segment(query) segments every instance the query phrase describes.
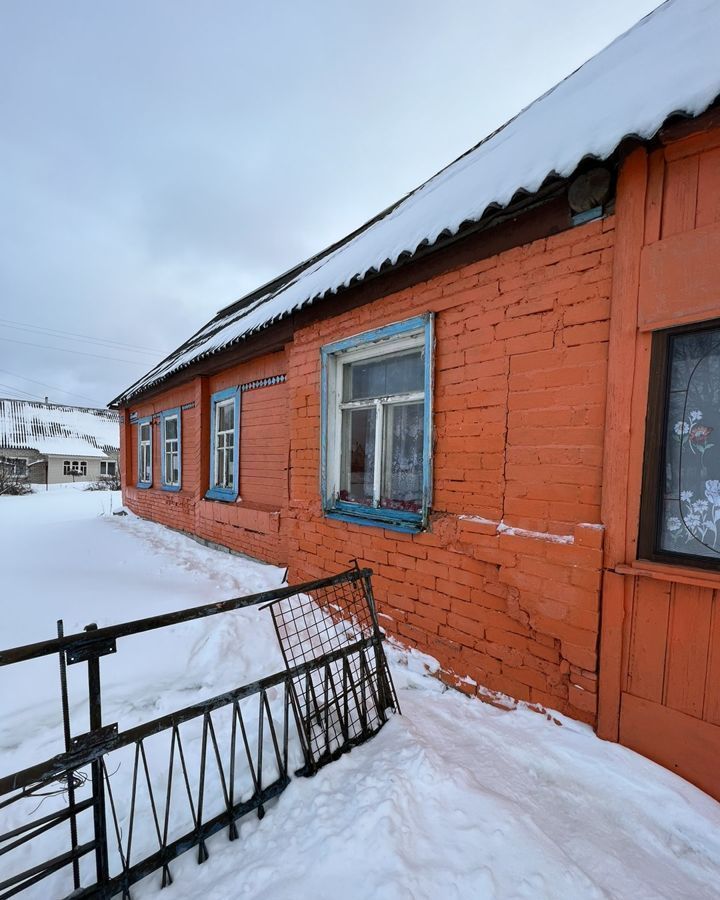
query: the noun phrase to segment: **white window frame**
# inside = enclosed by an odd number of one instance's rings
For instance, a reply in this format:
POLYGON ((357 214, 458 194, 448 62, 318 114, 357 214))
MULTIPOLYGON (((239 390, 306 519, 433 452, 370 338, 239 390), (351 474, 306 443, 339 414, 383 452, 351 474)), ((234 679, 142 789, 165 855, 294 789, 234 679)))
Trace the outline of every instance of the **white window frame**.
POLYGON ((431 501, 432 395, 432 352, 433 342, 432 315, 428 315, 369 332, 329 345, 322 350, 323 370, 322 427, 323 446, 321 476, 321 487, 326 514, 342 518, 351 517, 376 525, 382 522, 385 527, 396 527, 402 530, 418 530, 426 525, 431 501), (423 497, 420 511, 416 513, 385 509, 380 506, 382 487, 382 461, 386 451, 384 422, 389 407, 418 402, 424 403, 423 497), (425 374, 423 390, 396 394, 370 399, 343 401, 343 372, 346 366, 356 362, 385 357, 421 348, 425 351, 425 374), (372 507, 340 501, 342 446, 342 414, 344 410, 374 408, 376 417, 372 507))
POLYGON ((83 475, 87 475, 87 461, 74 459, 75 460, 64 460, 63 465, 63 474, 75 476, 83 475))
POLYGON ((227 468, 227 458, 228 448, 233 450, 233 458, 236 451, 235 442, 236 425, 235 420, 235 398, 229 398, 216 403, 214 421, 214 451, 215 455, 214 466, 214 482, 212 487, 224 490, 233 490, 235 486, 235 477, 233 472, 230 483, 226 483, 220 480, 220 472, 225 473, 227 468), (220 418, 219 412, 224 409, 231 409, 233 418, 232 425, 229 429, 220 430, 219 426, 220 418), (232 437, 232 445, 228 441, 228 436, 232 437), (222 455, 222 465, 218 464, 222 455), (223 438, 221 448, 220 443, 221 437, 223 438))
POLYGON ((117 462, 114 460, 100 460, 100 475, 106 477, 114 477, 117 472, 117 462), (108 466, 113 466, 113 471, 111 472, 108 471, 108 466), (103 471, 103 467, 105 467, 105 471, 103 471))
POLYGON ((152 484, 153 453, 152 428, 152 417, 147 417, 138 420, 138 475, 137 486, 141 488, 149 488, 152 484), (143 440, 143 429, 145 426, 148 430, 148 436, 147 440, 143 440), (147 474, 147 478, 142 477, 147 474))
POLYGON ((181 468, 182 464, 181 453, 181 412, 179 407, 163 412, 161 418, 161 424, 162 432, 161 436, 162 452, 162 485, 164 490, 180 490, 182 475, 181 468), (166 434, 167 421, 175 420, 177 424, 175 438, 168 438, 166 434), (177 480, 171 480, 169 474, 172 470, 172 456, 177 457, 177 480), (170 444, 175 444, 174 448, 168 449, 170 444))

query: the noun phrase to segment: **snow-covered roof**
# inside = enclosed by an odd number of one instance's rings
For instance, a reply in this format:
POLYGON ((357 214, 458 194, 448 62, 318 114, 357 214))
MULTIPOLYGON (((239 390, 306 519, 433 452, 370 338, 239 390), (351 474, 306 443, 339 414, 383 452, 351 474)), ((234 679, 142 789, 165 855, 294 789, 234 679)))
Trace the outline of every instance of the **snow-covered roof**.
POLYGON ((33 449, 43 454, 79 457, 104 457, 119 450, 119 414, 111 410, 68 406, 10 399, 0 399, 0 449, 33 449))
POLYGON ((720 96, 720 4, 717 0, 668 0, 482 142, 356 232, 223 311, 113 402, 124 402, 201 358, 216 353, 319 299, 335 293, 456 232, 465 224, 478 221, 491 207, 506 207, 520 192, 535 193, 551 174, 567 178, 584 158, 607 159, 627 136, 650 140, 672 114, 700 115, 720 96))

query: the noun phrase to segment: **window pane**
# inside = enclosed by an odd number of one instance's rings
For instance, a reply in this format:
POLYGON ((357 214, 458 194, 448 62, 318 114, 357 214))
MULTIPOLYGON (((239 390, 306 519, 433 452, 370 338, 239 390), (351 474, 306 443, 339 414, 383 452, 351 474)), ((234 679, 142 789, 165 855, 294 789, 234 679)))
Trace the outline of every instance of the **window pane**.
POLYGON ((720 450, 715 439, 720 433, 720 329, 701 333, 673 336, 669 349, 670 383, 665 440, 664 491, 659 549, 716 558, 720 553, 720 450))
POLYGON ((232 487, 234 478, 233 465, 234 454, 232 445, 226 450, 225 457, 225 486, 232 487))
POLYGON ((165 472, 166 484, 175 485, 179 483, 179 474, 178 455, 177 451, 171 450, 165 454, 165 472))
POLYGON ((376 412, 373 408, 367 409, 343 410, 342 415, 342 443, 340 485, 340 500, 368 505, 373 505, 373 477, 374 469, 376 412))
POLYGON ((113 461, 106 463, 107 469, 107 474, 110 475, 115 475, 116 469, 116 463, 113 461))
POLYGON ((424 373, 423 352, 419 349, 404 353, 352 363, 344 367, 343 401, 382 397, 424 389, 424 373))
POLYGON ((177 438, 177 423, 177 417, 174 417, 165 419, 165 440, 172 440, 177 438))
POLYGON ((234 427, 234 400, 228 400, 218 405, 216 414, 217 418, 216 431, 231 431, 234 427))
POLYGON ((383 473, 381 497, 380 505, 385 508, 417 512, 422 509, 423 475, 424 420, 424 403, 414 403, 412 404, 390 404, 385 407, 383 473))
POLYGON ((140 432, 140 441, 150 441, 150 426, 148 422, 140 426, 141 431, 140 432))

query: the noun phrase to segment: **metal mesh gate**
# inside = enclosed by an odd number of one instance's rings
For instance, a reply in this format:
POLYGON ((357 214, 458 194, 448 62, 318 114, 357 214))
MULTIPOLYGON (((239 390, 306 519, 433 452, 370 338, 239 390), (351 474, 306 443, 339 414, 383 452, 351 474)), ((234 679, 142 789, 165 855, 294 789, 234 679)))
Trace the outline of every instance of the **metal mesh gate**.
POLYGON ((307 669, 292 678, 293 696, 297 706, 308 771, 314 770, 375 733, 387 719, 387 709, 399 709, 382 645, 382 637, 378 626, 369 572, 357 572, 358 577, 321 586, 310 592, 276 600, 269 604, 279 642, 288 671, 307 666, 315 659, 332 656, 332 661, 321 667, 307 669))
POLYGON ((55 654, 59 655, 66 752, 0 779, 0 818, 11 825, 0 836, 0 900, 16 896, 129 897, 131 886, 158 869, 164 885, 172 881, 171 861, 196 846, 198 863, 208 859, 207 838, 226 828, 230 841, 237 837, 236 820, 253 811, 263 817, 267 805, 288 786, 292 773, 307 775, 376 733, 398 705, 382 646, 368 570, 352 570, 331 578, 101 629, 90 626, 84 632, 55 639, 0 652, 0 667, 55 654), (286 665, 286 670, 121 732, 102 721, 100 657, 118 651, 117 642, 123 637, 258 604, 269 606, 286 665), (87 664, 90 731, 71 736, 65 666, 87 664), (120 764, 130 776, 121 785, 116 776, 120 764))

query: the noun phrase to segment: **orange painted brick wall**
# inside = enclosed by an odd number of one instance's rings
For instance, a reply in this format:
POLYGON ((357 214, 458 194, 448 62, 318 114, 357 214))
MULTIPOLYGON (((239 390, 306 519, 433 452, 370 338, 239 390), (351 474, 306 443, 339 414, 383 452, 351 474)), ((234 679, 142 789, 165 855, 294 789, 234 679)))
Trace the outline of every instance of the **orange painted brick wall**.
POLYGON ((608 217, 461 268, 408 289, 296 331, 288 353, 290 421, 290 494, 288 523, 290 577, 299 581, 339 571, 353 558, 373 568, 382 623, 390 633, 440 659, 446 680, 471 693, 483 688, 557 708, 585 721, 594 721, 596 713, 597 647, 603 531, 599 524, 614 219, 608 217), (320 441, 320 349, 324 344, 428 311, 436 313, 433 512, 428 532, 410 535, 323 518, 319 493, 320 441))
MULTIPOLYGON (((195 399, 195 408, 183 413, 183 489, 179 494, 125 487, 126 502, 136 512, 272 562, 288 563, 293 581, 319 577, 344 569, 353 558, 373 569, 382 624, 392 635, 439 658, 443 679, 470 693, 494 691, 556 708, 591 723, 596 717, 597 650, 603 531, 599 524, 614 220, 611 216, 457 269, 358 308, 298 329, 284 354, 269 355, 208 378, 208 392, 286 371, 288 384, 244 394, 240 482, 242 501, 232 504, 205 501, 201 461, 203 427, 200 379, 132 409, 142 416, 195 399), (320 444, 320 349, 324 344, 428 311, 436 313, 433 510, 429 530, 416 536, 324 518, 319 492, 320 444)), ((134 438, 122 444, 133 447, 123 464, 136 483, 134 438)))
POLYGON ((285 353, 274 353, 233 367, 205 379, 198 378, 180 387, 166 391, 127 410, 141 417, 157 414, 172 407, 193 404, 192 408, 182 410, 182 482, 180 492, 164 491, 161 487, 160 417, 153 418, 153 486, 149 489, 137 489, 137 426, 123 422, 121 432, 124 502, 137 514, 273 563, 284 564, 287 556, 286 540, 281 529, 281 519, 287 506, 288 464, 288 385, 280 383, 243 392, 241 399, 240 445, 240 496, 235 503, 204 500, 208 484, 209 453, 204 445, 209 434, 209 396, 219 390, 286 373, 285 353))

